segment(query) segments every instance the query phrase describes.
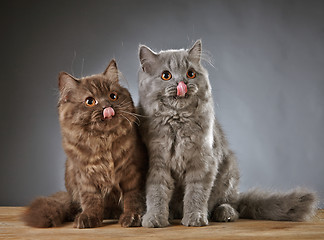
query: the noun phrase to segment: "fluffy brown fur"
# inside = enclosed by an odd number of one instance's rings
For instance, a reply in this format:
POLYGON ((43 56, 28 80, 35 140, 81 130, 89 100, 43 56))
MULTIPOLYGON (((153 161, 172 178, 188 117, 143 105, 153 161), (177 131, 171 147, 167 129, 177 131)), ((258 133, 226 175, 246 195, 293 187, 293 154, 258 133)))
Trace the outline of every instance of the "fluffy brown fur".
POLYGON ((67 156, 65 175, 65 185, 68 192, 60 192, 48 197, 42 197, 34 200, 24 215, 24 219, 27 225, 35 227, 48 227, 57 226, 65 221, 74 220, 74 227, 80 228, 100 227, 104 218, 118 218, 121 225, 125 227, 141 225, 141 217, 145 210, 145 198, 144 191, 147 161, 145 150, 140 140, 136 124, 137 119, 133 102, 128 90, 119 85, 118 74, 116 63, 113 59, 104 73, 83 78, 79 80, 66 73, 60 73, 59 78, 60 97, 58 106, 64 150, 67 156))

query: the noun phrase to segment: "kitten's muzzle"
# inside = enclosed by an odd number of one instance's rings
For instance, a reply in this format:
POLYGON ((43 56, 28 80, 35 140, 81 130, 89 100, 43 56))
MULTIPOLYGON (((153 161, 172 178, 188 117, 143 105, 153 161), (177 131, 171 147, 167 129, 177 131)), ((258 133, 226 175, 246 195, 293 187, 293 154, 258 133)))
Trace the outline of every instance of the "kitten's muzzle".
POLYGON ((115 112, 113 108, 111 107, 106 107, 108 108, 104 108, 103 113, 103 118, 106 119, 112 119, 113 116, 115 116, 115 112))

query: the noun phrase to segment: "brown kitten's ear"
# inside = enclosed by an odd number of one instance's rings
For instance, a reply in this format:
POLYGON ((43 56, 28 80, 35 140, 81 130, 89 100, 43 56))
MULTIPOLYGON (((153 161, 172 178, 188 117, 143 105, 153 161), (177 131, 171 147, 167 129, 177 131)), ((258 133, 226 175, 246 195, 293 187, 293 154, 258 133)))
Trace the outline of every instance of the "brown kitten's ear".
POLYGON ((189 58, 192 61, 197 63, 198 64, 200 63, 201 57, 202 47, 202 43, 200 39, 195 42, 195 43, 192 47, 192 48, 188 50, 189 58))
POLYGON ((118 70, 117 65, 115 59, 112 59, 103 74, 104 75, 110 80, 114 82, 118 82, 119 78, 118 80, 118 70))
POLYGON ((72 90, 77 88, 80 81, 69 74, 65 72, 61 72, 59 75, 58 81, 59 91, 60 89, 61 99, 62 99, 66 102, 67 101, 69 97, 68 95, 71 91, 72 90))
POLYGON ((151 49, 144 45, 140 45, 139 48, 139 57, 142 69, 143 69, 143 71, 150 74, 153 73, 155 64, 156 64, 158 59, 158 55, 153 51, 151 49))
POLYGON ((71 75, 65 72, 60 72, 59 74, 59 78, 58 83, 59 89, 62 93, 63 90, 72 89, 76 88, 79 83, 79 80, 75 78, 71 75))

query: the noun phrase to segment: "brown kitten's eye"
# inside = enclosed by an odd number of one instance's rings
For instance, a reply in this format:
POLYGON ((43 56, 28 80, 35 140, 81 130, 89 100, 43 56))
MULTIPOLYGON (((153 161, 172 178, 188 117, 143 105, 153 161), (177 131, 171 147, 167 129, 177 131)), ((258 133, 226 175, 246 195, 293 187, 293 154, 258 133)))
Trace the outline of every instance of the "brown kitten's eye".
POLYGON ((166 81, 170 80, 172 77, 171 73, 169 71, 165 71, 161 74, 161 78, 166 81))
POLYGON ((115 101, 119 98, 118 97, 116 92, 113 92, 109 94, 109 97, 111 101, 115 101))
POLYGON ((186 75, 187 75, 188 78, 192 79, 196 77, 196 72, 193 70, 188 70, 186 75))
POLYGON ((97 101, 92 97, 88 97, 87 99, 86 97, 85 103, 87 106, 92 107, 97 104, 97 101))

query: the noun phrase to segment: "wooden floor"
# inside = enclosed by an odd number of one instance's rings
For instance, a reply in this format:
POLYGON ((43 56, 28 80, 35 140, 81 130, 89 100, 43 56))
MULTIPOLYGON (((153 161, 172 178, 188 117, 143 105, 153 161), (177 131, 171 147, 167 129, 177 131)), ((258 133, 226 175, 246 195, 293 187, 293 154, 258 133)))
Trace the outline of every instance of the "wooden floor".
POLYGON ((74 229, 71 223, 67 223, 61 227, 45 229, 40 229, 28 227, 21 222, 20 217, 25 208, 21 207, 0 207, 0 239, 50 239, 60 240, 69 239, 90 239, 94 240, 101 239, 157 239, 161 240, 168 239, 263 239, 324 239, 324 210, 319 210, 317 215, 311 222, 279 222, 271 221, 239 220, 233 223, 210 223, 210 225, 205 227, 185 227, 179 224, 179 221, 174 222, 172 226, 165 228, 156 229, 138 228, 123 228, 115 221, 105 219, 103 227, 92 229, 74 229))

